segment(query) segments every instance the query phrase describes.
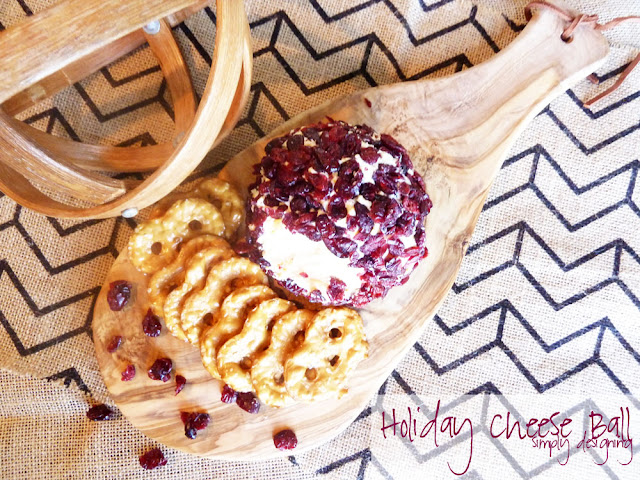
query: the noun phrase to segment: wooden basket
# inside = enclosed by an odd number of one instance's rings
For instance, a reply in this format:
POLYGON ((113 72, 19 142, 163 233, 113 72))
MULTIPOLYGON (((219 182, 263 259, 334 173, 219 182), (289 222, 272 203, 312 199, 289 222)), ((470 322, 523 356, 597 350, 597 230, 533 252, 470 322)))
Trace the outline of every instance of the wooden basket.
POLYGON ((226 136, 237 122, 249 94, 252 64, 249 28, 242 0, 217 0, 217 28, 211 69, 202 99, 197 106, 189 73, 170 28, 210 2, 201 0, 65 0, 0 33, 0 190, 23 206, 50 216, 73 218, 104 218, 120 215, 131 216, 169 193, 194 170, 214 144, 226 136), (16 120, 13 115, 97 70, 147 41, 160 65, 173 99, 176 130, 173 142, 141 148, 89 145, 49 135, 16 120), (100 172, 153 171, 143 182, 117 180, 100 172), (80 208, 51 198, 39 189, 37 185, 44 185, 54 193, 91 206, 80 208))

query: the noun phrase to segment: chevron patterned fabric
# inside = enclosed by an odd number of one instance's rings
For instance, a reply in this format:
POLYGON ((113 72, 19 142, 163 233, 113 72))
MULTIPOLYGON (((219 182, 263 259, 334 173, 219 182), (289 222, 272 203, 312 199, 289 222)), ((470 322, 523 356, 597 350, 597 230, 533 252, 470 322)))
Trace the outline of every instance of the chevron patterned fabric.
MULTIPOLYGON (((588 110, 580 103, 611 83, 640 50, 640 28, 625 26, 606 34, 613 45, 607 61, 596 73, 601 87, 584 81, 561 96, 536 117, 511 149, 486 203, 461 270, 447 300, 419 340, 352 425, 332 441, 312 451, 269 462, 223 462, 197 458, 163 447, 169 464, 151 473, 141 470, 136 457, 154 444, 120 416, 112 422, 89 423, 84 416, 88 403, 112 403, 98 371, 91 338, 92 309, 103 278, 140 218, 79 221, 46 218, 22 208, 5 196, 0 196, 0 382, 0 479, 58 478, 387 479, 425 478, 430 471, 429 478, 456 478, 446 469, 448 460, 457 468, 469 454, 464 438, 427 451, 417 443, 380 443, 381 411, 435 406, 434 398, 453 406, 494 397, 526 417, 553 413, 553 409, 585 416, 597 398, 619 398, 631 407, 631 422, 640 426, 640 152, 640 70, 633 73, 620 89, 588 110)), ((287 119, 330 98, 380 84, 449 75, 482 62, 507 46, 524 26, 523 0, 295 0, 284 1, 246 1, 253 39, 255 72, 249 102, 234 132, 206 158, 186 184, 220 169, 227 159, 287 119)), ((20 115, 20 119, 47 132, 87 142, 145 146, 167 140, 172 134, 172 104, 162 74, 149 49, 144 47, 20 115)), ((639 467, 616 452, 603 466, 601 453, 572 451, 590 460, 561 466, 555 457, 512 442, 494 439, 478 425, 473 460, 465 478, 638 478, 639 467)), ((198 94, 202 94, 211 61, 216 18, 215 9, 208 8, 173 29, 189 65, 198 94)), ((598 13, 605 20, 622 15, 640 15, 638 0, 573 0, 567 3, 586 13, 598 13)), ((0 30, 56 2, 52 0, 3 0, 0 4, 0 30)), ((485 417, 488 405, 476 405, 485 417)))

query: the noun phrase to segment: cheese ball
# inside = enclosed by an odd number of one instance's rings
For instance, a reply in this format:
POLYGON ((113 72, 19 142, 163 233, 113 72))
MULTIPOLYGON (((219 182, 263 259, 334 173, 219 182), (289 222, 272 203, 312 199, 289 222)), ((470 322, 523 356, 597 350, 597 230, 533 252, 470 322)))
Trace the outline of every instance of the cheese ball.
POLYGON ((366 125, 350 125, 341 121, 331 121, 294 129, 286 135, 272 140, 265 146, 265 155, 255 168, 256 180, 250 187, 247 209, 247 238, 251 256, 281 287, 313 304, 362 306, 374 299, 383 297, 394 286, 405 283, 420 260, 426 257, 424 218, 432 207, 423 179, 415 170, 406 150, 389 135, 376 133, 366 125))

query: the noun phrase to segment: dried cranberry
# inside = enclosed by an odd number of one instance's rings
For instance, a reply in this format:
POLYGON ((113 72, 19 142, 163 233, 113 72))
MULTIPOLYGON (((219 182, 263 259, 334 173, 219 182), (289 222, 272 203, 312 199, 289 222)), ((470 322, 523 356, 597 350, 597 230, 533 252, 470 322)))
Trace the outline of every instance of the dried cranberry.
POLYGON ((377 192, 377 188, 374 184, 370 183, 364 183, 360 188, 360 195, 365 199, 369 201, 373 201, 375 199, 377 192))
POLYGON ((275 198, 269 195, 266 195, 263 200, 265 205, 268 207, 270 207, 274 208, 279 206, 280 202, 275 198))
POLYGON ((294 449, 297 445, 297 438, 294 432, 289 429, 285 429, 275 434, 273 437, 274 444, 277 449, 282 450, 289 450, 294 449))
POLYGON ((404 244, 401 242, 390 242, 389 245, 389 252, 393 255, 397 257, 403 256, 405 252, 404 244))
POLYGON ((273 139, 269 142, 267 144, 265 147, 265 150, 268 154, 274 148, 281 148, 284 143, 286 139, 282 137, 278 137, 273 139))
POLYGON ((130 299, 132 286, 127 280, 119 280, 110 283, 109 289, 107 295, 107 301, 109 306, 112 311, 121 311, 130 299))
POLYGON ((260 408, 260 403, 258 399, 253 392, 238 392, 236 403, 238 406, 249 413, 254 414, 258 413, 260 408))
POLYGON ((279 201, 283 202, 287 202, 289 199, 290 194, 289 196, 288 190, 284 188, 280 185, 275 185, 272 192, 274 197, 279 201))
POLYGON ((330 203, 328 207, 328 213, 330 217, 337 220, 343 218, 347 216, 347 212, 346 207, 343 200, 337 197, 335 197, 330 203))
POLYGON ((293 151, 298 149, 304 145, 304 136, 302 135, 292 135, 287 141, 287 148, 289 151, 293 151))
POLYGON ((162 452, 159 448, 155 448, 148 451, 139 457, 139 461, 141 466, 145 469, 150 470, 157 468, 157 467, 166 465, 167 461, 162 452))
POLYGON ((234 246, 234 251, 239 255, 245 255, 249 253, 252 249, 251 245, 244 239, 240 239, 234 246))
POLYGON ((317 128, 313 127, 307 127, 302 130, 306 138, 307 138, 316 142, 319 141, 320 136, 319 131, 317 128))
POLYGON ((285 186, 285 187, 293 185, 299 177, 296 173, 292 170, 280 164, 277 168, 275 181, 281 186, 285 186))
POLYGON ((424 229, 421 225, 416 229, 416 233, 414 237, 415 240, 417 245, 420 246, 424 245, 425 237, 425 233, 424 229))
POLYGON ((412 213, 413 214, 419 214, 420 212, 420 203, 417 201, 408 197, 404 197, 402 200, 403 207, 408 211, 412 213))
POLYGON ((357 244, 345 237, 334 237, 336 238, 328 239, 324 240, 325 244, 330 251, 335 255, 340 258, 345 258, 350 256, 350 254, 354 252, 357 246, 357 244))
POLYGON ((342 146, 344 151, 344 156, 353 156, 359 153, 361 148, 361 144, 360 140, 355 134, 350 133, 345 136, 342 142, 342 146))
POLYGON ((378 161, 379 157, 379 153, 378 152, 375 148, 370 147, 366 147, 361 149, 360 153, 360 157, 368 164, 374 164, 378 161))
POLYGON ((142 324, 143 330, 146 336, 151 337, 155 337, 159 336, 162 328, 159 318, 154 314, 150 308, 149 308, 143 320, 142 324))
POLYGON ((385 225, 394 226, 396 221, 402 214, 402 209, 396 200, 390 199, 388 203, 384 219, 382 223, 385 225))
POLYGON ((334 223, 331 221, 327 215, 319 215, 316 219, 316 229, 320 234, 322 238, 332 238, 336 232, 334 223))
POLYGON ((344 293, 346 285, 343 281, 334 277, 331 277, 329 286, 327 292, 330 297, 334 302, 338 302, 342 301, 344 297, 344 293))
POLYGON ((408 236, 414 234, 414 217, 409 212, 405 212, 396 222, 396 231, 399 236, 408 236))
POLYGON ((391 136, 383 133, 380 137, 382 145, 386 147, 393 152, 401 153, 406 153, 406 149, 402 146, 391 136))
POLYGON ((295 224, 295 227, 300 234, 304 235, 308 238, 313 241, 321 241, 321 235, 316 230, 314 225, 309 223, 305 224, 295 224))
POLYGON ((309 173, 304 176, 313 187, 313 188, 322 193, 325 193, 329 191, 329 179, 327 175, 323 173, 311 174, 313 173, 309 173))
POLYGON ((385 245, 386 241, 385 236, 380 234, 373 237, 369 237, 366 243, 360 247, 360 251, 365 255, 369 255, 382 246, 385 245))
POLYGON ((207 427, 210 421, 210 417, 209 414, 205 413, 197 413, 192 422, 194 427, 198 430, 202 430, 207 427))
POLYGON ((86 416, 91 420, 96 421, 100 421, 107 420, 111 419, 114 413, 107 405, 103 404, 99 404, 92 407, 86 412, 86 416))
POLYGON ((355 266, 361 268, 367 269, 367 270, 371 269, 374 265, 375 261, 372 257, 367 255, 359 259, 355 262, 355 266))
POLYGON ((384 219, 391 200, 387 197, 377 196, 373 202, 371 208, 370 214, 374 221, 382 222, 384 219))
POLYGON ((122 342, 122 336, 113 336, 112 338, 108 344, 106 348, 109 353, 114 353, 120 346, 122 342))
POLYGON ((307 204, 306 200, 302 197, 300 196, 295 196, 291 201, 290 203, 290 207, 293 213, 301 213, 306 211, 307 209, 307 204))
POLYGON ((180 375, 176 375, 175 395, 179 394, 183 389, 186 383, 186 379, 184 376, 180 375))
POLYGON ((392 275, 396 275, 398 271, 398 269, 402 266, 402 262, 400 258, 397 257, 392 259, 385 263, 385 267, 388 273, 392 275))
POLYGON ((319 290, 315 289, 309 293, 309 301, 313 303, 321 303, 323 299, 323 295, 322 294, 319 290))
POLYGON ((172 361, 167 358, 160 358, 155 361, 148 371, 148 376, 153 380, 160 380, 166 382, 170 379, 170 375, 172 370, 172 361))
POLYGON ((135 366, 131 364, 129 364, 121 374, 121 380, 124 381, 130 381, 135 377, 136 371, 135 366))
POLYGON ((356 215, 357 224, 360 232, 367 234, 370 233, 374 225, 373 221, 369 215, 369 211, 367 207, 357 202, 354 206, 355 211, 356 215))
POLYGON ((395 175, 388 174, 387 176, 380 178, 379 176, 378 178, 374 177, 376 181, 376 185, 379 187, 382 192, 390 196, 395 195, 398 190, 398 179, 393 177, 395 175))
POLYGON ((238 395, 236 391, 232 389, 229 385, 225 384, 222 389, 221 400, 224 403, 230 404, 236 402, 237 396, 238 395))
POLYGON ((197 431, 202 430, 207 427, 210 421, 210 417, 208 413, 190 412, 180 412, 181 416, 181 419, 184 424, 185 434, 188 438, 193 439, 197 437, 197 431))
POLYGON ((426 198, 420 202, 420 213, 423 215, 427 215, 430 211, 433 205, 432 201, 428 198, 426 198))
POLYGON ((340 146, 336 144, 330 144, 322 150, 316 149, 315 152, 318 157, 319 158, 323 168, 329 173, 333 173, 338 171, 340 166, 339 160, 342 156, 342 152, 340 146))

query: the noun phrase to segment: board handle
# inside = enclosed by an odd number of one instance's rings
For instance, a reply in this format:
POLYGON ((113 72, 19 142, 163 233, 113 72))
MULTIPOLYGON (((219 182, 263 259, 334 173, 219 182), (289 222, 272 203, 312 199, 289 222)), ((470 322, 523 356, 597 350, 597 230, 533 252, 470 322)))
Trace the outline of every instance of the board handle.
MULTIPOLYGON (((498 169, 506 152, 531 119, 547 106, 552 100, 589 75, 601 64, 609 51, 608 42, 601 33, 586 25, 578 25, 569 41, 562 40, 562 35, 568 23, 553 12, 546 10, 534 10, 532 19, 514 41, 488 61, 448 78, 412 82, 411 88, 405 83, 382 88, 379 96, 390 102, 403 102, 401 109, 410 117, 414 135, 427 139, 423 144, 429 152, 451 166, 468 167, 477 162, 497 162, 493 169, 498 169), (440 121, 446 116, 447 122, 440 121)), ((482 175, 490 183, 494 176, 482 175)))

